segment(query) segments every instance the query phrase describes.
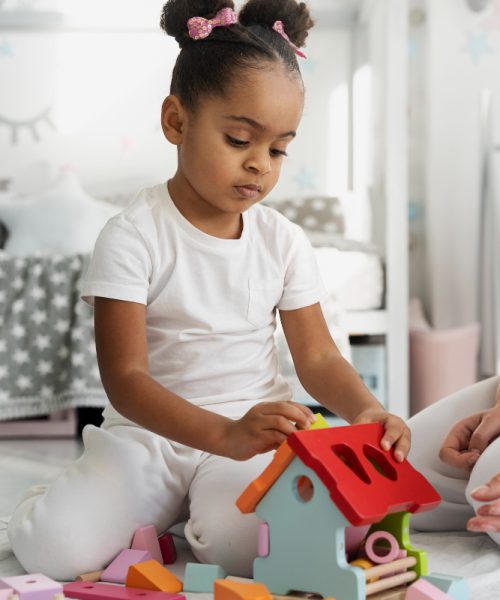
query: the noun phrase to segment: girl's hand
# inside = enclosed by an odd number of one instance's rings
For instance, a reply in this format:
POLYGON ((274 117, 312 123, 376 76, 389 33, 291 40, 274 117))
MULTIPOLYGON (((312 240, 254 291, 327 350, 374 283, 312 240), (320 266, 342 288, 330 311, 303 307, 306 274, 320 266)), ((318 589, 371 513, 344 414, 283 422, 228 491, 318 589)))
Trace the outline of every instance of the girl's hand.
POLYGON ((262 402, 253 407, 240 419, 227 422, 222 442, 223 446, 222 454, 236 460, 246 460, 257 454, 264 453, 279 447, 281 443, 287 439, 288 435, 299 429, 308 429, 315 419, 311 409, 301 404, 289 401, 278 401, 276 402, 262 402))
POLYGON ((467 529, 470 531, 493 532, 500 532, 500 474, 496 474, 488 483, 477 488, 470 493, 473 499, 480 502, 487 502, 477 508, 477 516, 470 519, 467 524, 467 529))
POLYGON ((410 447, 411 433, 405 422, 400 418, 387 412, 382 409, 367 409, 357 416, 353 424, 359 424, 379 422, 384 426, 385 432, 380 444, 383 449, 387 451, 394 446, 394 457, 398 462, 402 462, 408 454, 410 447))
POLYGON ((448 433, 440 448, 439 457, 442 461, 452 466, 467 470, 471 470, 481 454, 488 445, 500 435, 500 407, 496 406, 490 409, 471 415, 457 422, 448 433))

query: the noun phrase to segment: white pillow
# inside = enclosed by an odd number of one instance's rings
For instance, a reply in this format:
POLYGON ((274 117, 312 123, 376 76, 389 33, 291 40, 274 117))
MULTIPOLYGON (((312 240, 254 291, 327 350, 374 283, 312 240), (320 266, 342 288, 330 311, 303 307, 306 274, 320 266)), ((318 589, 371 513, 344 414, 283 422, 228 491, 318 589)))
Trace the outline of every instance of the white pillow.
POLYGON ((0 203, 0 220, 7 226, 10 235, 5 248, 8 253, 17 256, 25 256, 38 252, 50 252, 63 254, 88 253, 92 252, 97 236, 106 222, 121 209, 115 206, 94 199, 85 193, 75 175, 67 172, 54 186, 39 196, 0 203))

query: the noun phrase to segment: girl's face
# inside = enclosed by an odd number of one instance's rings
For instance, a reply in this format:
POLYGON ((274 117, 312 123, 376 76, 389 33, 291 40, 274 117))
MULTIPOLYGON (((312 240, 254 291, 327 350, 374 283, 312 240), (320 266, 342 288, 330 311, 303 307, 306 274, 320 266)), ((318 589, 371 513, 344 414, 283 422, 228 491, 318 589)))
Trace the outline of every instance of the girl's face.
POLYGON ((267 70, 251 71, 234 85, 229 95, 223 98, 207 97, 202 99, 194 114, 183 113, 182 132, 179 144, 179 163, 176 175, 171 182, 171 191, 174 201, 185 215, 194 222, 205 219, 229 224, 239 221, 239 215, 251 206, 265 198, 277 183, 289 143, 293 140, 302 114, 304 95, 302 82, 292 77, 278 66, 267 70))

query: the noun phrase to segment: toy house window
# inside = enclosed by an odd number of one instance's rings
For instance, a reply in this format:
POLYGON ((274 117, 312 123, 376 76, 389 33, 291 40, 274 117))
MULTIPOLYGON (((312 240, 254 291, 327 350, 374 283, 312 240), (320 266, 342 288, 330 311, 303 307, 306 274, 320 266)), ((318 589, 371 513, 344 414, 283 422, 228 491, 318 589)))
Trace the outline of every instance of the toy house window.
POLYGON ((296 498, 301 502, 308 502, 312 499, 314 492, 314 487, 312 481, 306 476, 302 475, 296 477, 293 482, 293 490, 296 498))
POLYGON ((397 472, 393 465, 388 460, 383 452, 373 446, 365 444, 363 447, 363 453, 378 473, 393 481, 397 481, 397 472))

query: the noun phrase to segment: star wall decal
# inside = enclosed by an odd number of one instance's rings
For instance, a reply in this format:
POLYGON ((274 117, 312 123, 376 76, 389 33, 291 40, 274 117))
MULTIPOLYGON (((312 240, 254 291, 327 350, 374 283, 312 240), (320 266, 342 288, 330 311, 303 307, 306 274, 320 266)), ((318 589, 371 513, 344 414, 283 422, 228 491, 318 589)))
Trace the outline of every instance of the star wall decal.
POLYGON ((302 166, 300 170, 293 178, 293 179, 301 191, 312 190, 316 190, 315 173, 306 166, 302 166))
POLYGON ((477 32, 467 32, 467 41, 462 50, 470 54, 475 64, 478 64, 483 56, 487 54, 491 54, 494 50, 489 46, 488 35, 486 32, 475 33, 477 32))

